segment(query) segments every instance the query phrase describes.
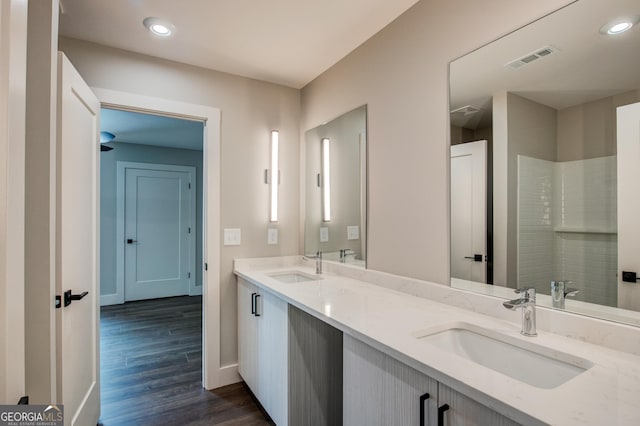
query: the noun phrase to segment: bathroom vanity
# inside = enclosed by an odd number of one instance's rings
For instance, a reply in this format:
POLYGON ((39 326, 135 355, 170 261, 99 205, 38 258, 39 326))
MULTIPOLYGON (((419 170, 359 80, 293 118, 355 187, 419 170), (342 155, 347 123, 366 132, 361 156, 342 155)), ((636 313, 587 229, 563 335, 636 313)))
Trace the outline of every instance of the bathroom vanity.
MULTIPOLYGON (((520 313, 504 310, 500 299, 471 294, 440 285, 335 263, 326 262, 323 275, 315 275, 314 263, 298 257, 236 260, 235 272, 238 277, 239 372, 276 424, 414 425, 418 424, 477 425, 542 424, 640 424, 640 348, 617 347, 616 338, 639 341, 636 328, 613 324, 601 324, 591 327, 592 336, 571 338, 547 331, 562 315, 570 319, 576 315, 539 308, 538 337, 525 337, 520 334, 520 313), (612 327, 604 334, 601 327, 612 327)), ((584 317, 577 321, 605 322, 584 317)))

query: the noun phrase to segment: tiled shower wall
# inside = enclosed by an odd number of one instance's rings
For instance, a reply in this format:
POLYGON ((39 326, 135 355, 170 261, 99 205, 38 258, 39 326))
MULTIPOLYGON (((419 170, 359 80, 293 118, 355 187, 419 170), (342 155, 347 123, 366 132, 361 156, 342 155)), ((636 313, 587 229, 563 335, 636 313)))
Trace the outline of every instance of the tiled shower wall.
POLYGON ((557 163, 522 156, 518 157, 518 287, 532 286, 545 293, 549 293, 549 284, 552 279, 572 281, 571 287, 579 289, 578 300, 613 306, 617 304, 617 285, 616 272, 617 268, 616 199, 616 156, 557 163))
POLYGON ((554 162, 518 155, 518 256, 518 288, 532 287, 541 292, 549 292, 549 281, 553 279, 554 249, 554 211, 553 204, 554 182, 554 162))

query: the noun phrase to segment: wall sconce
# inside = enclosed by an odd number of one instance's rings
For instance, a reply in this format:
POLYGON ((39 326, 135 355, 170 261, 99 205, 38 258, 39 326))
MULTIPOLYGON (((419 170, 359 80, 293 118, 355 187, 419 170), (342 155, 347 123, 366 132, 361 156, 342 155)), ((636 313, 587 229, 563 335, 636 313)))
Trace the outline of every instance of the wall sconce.
POLYGON ((331 220, 331 201, 330 203, 331 196, 330 173, 330 138, 323 138, 321 142, 322 144, 322 177, 323 221, 327 222, 331 220))
POLYGON ((270 170, 265 173, 267 183, 270 185, 270 222, 278 222, 278 196, 279 174, 279 133, 276 129, 271 132, 271 147, 270 170))

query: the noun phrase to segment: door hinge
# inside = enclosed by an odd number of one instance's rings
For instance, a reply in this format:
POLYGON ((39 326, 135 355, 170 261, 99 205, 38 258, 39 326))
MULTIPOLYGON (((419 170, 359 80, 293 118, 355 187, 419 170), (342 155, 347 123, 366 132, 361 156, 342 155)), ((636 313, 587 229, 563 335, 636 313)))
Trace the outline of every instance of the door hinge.
POLYGON ((188 183, 188 189, 191 189, 191 183, 188 183))
POLYGON ((191 229, 189 226, 188 228, 188 232, 190 235, 191 231, 191 229))
POLYGON ((187 277, 188 278, 190 278, 191 274, 192 273, 188 272, 187 277))
POLYGON ((55 309, 63 307, 62 306, 62 297, 60 295, 56 295, 55 298, 55 309))
POLYGON ((205 271, 209 270, 208 269, 208 263, 205 262, 204 267, 205 271))

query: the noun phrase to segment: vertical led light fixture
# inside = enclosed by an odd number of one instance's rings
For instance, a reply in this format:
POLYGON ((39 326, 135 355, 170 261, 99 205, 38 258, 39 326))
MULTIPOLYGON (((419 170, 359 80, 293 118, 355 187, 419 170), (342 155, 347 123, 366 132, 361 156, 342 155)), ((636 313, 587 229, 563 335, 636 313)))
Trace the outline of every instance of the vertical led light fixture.
POLYGON ((278 222, 278 196, 279 174, 279 163, 278 159, 279 153, 279 132, 276 130, 272 130, 271 135, 271 146, 270 177, 270 222, 278 222))
POLYGON ((323 201, 322 205, 323 209, 323 221, 327 222, 331 220, 331 195, 330 172, 330 138, 323 138, 321 142, 322 144, 322 197, 323 201))

